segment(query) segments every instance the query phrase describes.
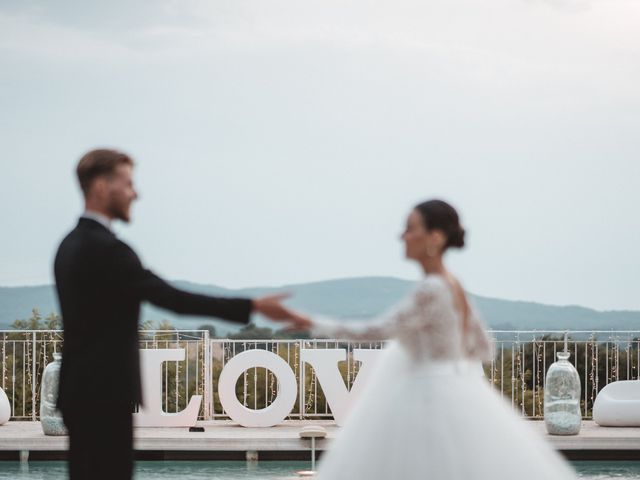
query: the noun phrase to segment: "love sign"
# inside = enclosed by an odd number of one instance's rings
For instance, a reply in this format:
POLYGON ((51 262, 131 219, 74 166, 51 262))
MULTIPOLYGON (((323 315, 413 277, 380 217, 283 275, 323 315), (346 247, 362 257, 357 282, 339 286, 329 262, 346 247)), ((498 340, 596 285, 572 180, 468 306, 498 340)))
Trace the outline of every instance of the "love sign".
MULTIPOLYGON (((222 406, 231 419, 245 427, 267 427, 279 424, 289 415, 294 406, 298 393, 298 386, 296 378, 288 363, 279 356, 269 351, 256 349, 242 352, 227 362, 219 377, 218 392, 222 406), (268 407, 258 410, 250 409, 241 404, 236 397, 235 387, 238 377, 250 368, 264 368, 270 370, 277 379, 278 389, 276 398, 268 407)), ((382 351, 375 349, 354 349, 353 354, 356 361, 363 362, 351 390, 347 390, 338 367, 338 363, 347 359, 346 349, 301 349, 301 360, 312 366, 337 424, 343 424, 348 412, 349 406, 360 393, 382 351)), ((162 381, 161 370, 163 361, 185 360, 185 349, 140 349, 144 406, 134 416, 135 426, 161 427, 172 426, 193 426, 196 422, 202 399, 200 395, 192 396, 186 409, 177 413, 167 413, 162 410, 162 381)))

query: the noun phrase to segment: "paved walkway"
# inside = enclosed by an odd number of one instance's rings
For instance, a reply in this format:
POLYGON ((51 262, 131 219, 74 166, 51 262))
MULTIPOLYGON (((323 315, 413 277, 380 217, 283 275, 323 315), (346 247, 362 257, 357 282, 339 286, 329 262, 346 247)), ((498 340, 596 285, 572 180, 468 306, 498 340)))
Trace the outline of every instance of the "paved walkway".
MULTIPOLYGON (((245 428, 228 421, 210 421, 197 423, 205 428, 205 432, 189 432, 187 428, 135 428, 135 446, 138 451, 169 452, 300 452, 309 451, 310 441, 306 439, 300 439, 298 435, 301 428, 306 425, 321 425, 327 429, 328 439, 317 441, 317 450, 327 449, 332 439, 339 432, 339 428, 331 421, 297 421, 293 420, 274 427, 264 428, 245 428)), ((547 435, 542 421, 531 421, 532 426, 548 439, 554 447, 575 459, 618 458, 640 459, 640 428, 612 428, 600 427, 591 421, 584 421, 580 435, 563 437, 547 435)), ((67 437, 44 436, 39 422, 10 422, 0 427, 0 452, 18 451, 61 452, 67 449, 67 437)))
MULTIPOLYGON (((304 425, 321 425, 326 428, 329 440, 318 439, 316 443, 318 450, 323 450, 339 429, 333 421, 287 421, 278 426, 266 428, 246 428, 229 421, 202 421, 197 424, 205 428, 205 432, 189 432, 188 428, 134 428, 134 442, 136 450, 149 451, 305 451, 310 449, 310 440, 300 439, 298 433, 304 425)), ((10 422, 0 427, 0 451, 58 451, 67 450, 68 437, 44 436, 39 422, 23 421, 21 422, 10 422)))

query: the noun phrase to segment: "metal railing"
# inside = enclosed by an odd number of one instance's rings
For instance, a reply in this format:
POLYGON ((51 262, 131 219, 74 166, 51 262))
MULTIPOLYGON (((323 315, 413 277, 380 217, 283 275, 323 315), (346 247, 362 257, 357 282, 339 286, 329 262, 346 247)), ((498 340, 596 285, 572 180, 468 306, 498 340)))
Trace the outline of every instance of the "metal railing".
POLYGON ((61 351, 62 343, 62 332, 53 330, 12 330, 10 331, 0 331, 0 386, 6 394, 11 405, 12 419, 37 419, 39 410, 39 387, 43 371, 47 364, 53 360, 53 352, 61 351))
MULTIPOLYGON (((40 386, 44 369, 53 359, 53 353, 61 351, 63 344, 62 330, 0 330, 0 385, 9 399, 13 420, 39 420, 40 386)), ((185 362, 165 362, 163 369, 163 409, 168 412, 180 411, 185 408, 191 395, 203 395, 203 405, 210 404, 211 378, 209 349, 210 344, 208 331, 146 330, 139 333, 140 348, 185 348, 185 362)), ((209 413, 204 406, 200 413, 201 418, 209 418, 209 413)))
MULTIPOLYGON (((565 349, 564 337, 565 331, 491 331, 494 338, 495 353, 493 361, 485 366, 485 374, 489 380, 512 404, 524 417, 543 418, 545 377, 548 369, 555 360, 557 352, 565 349)), ((576 368, 580 377, 582 386, 581 397, 581 411, 585 419, 591 419, 593 404, 599 391, 609 383, 621 380, 640 380, 640 331, 569 331, 566 347, 571 354, 570 361, 576 368)))
MULTIPOLYGON (((163 369, 163 408, 168 412, 176 412, 186 408, 191 395, 203 395, 200 419, 228 419, 220 403, 217 389, 220 374, 228 360, 240 352, 252 349, 268 350, 283 358, 290 366, 298 382, 298 398, 289 418, 331 418, 331 413, 313 369, 299 358, 302 348, 344 348, 347 352, 346 361, 338 365, 348 389, 352 387, 360 365, 353 359, 353 350, 360 348, 383 348, 380 342, 352 342, 336 340, 244 340, 210 339, 208 331, 145 330, 140 332, 140 348, 185 348, 186 356, 184 362, 165 362, 163 369)), ((545 374, 559 350, 564 349, 563 331, 493 331, 495 358, 484 366, 486 379, 506 397, 524 417, 542 418, 545 374)), ((62 332, 53 330, 0 330, 0 385, 7 395, 12 409, 12 420, 37 420, 39 416, 39 392, 42 373, 56 351, 60 351, 63 343, 62 332)), ((582 410, 584 418, 590 418, 593 402, 601 389, 611 381, 640 379, 640 331, 570 331, 567 346, 572 355, 570 360, 578 370, 582 384, 582 410)), ((237 398, 248 408, 258 409, 270 406, 277 394, 277 381, 273 373, 263 368, 251 368, 241 375, 236 386, 237 398)))

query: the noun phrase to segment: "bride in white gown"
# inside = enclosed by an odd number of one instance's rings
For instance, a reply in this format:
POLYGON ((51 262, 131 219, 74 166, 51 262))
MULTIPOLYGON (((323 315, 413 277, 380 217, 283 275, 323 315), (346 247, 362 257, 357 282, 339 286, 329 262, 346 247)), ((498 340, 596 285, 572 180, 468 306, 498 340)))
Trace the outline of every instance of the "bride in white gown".
POLYGON ((460 248, 464 245, 464 231, 452 206, 440 200, 430 200, 419 205, 410 213, 402 239, 405 244, 407 258, 418 261, 426 276, 397 308, 373 322, 350 322, 300 316, 292 327, 310 329, 314 336, 359 340, 379 340, 394 339, 384 353, 342 430, 320 462, 319 478, 323 480, 415 480, 485 479, 551 480, 576 478, 571 468, 525 421, 518 417, 481 374, 478 364, 491 358, 490 342, 479 318, 468 302, 461 286, 444 266, 443 255, 449 247, 460 248))

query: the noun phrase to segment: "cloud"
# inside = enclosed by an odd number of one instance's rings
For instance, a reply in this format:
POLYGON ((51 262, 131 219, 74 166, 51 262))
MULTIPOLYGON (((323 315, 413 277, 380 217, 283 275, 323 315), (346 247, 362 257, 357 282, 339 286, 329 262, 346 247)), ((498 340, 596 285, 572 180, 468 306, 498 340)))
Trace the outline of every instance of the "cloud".
POLYGON ((50 62, 61 61, 91 61, 99 59, 106 61, 112 59, 127 57, 133 53, 125 44, 111 40, 100 35, 42 20, 30 15, 9 15, 0 13, 0 54, 4 52, 16 55, 23 55, 27 58, 34 56, 46 59, 50 62))
POLYGON ((13 160, 3 171, 9 187, 0 191, 8 232, 36 228, 29 249, 12 237, 0 238, 0 250, 13 262, 16 279, 26 265, 21 259, 35 258, 32 271, 49 272, 49 252, 78 203, 71 175, 74 159, 91 145, 105 143, 121 146, 139 158, 144 201, 132 232, 151 262, 173 276, 240 285, 273 283, 367 273, 413 275, 396 256, 396 234, 407 206, 427 195, 443 195, 460 205, 474 237, 465 276, 488 295, 564 302, 637 305, 637 292, 631 292, 638 267, 637 249, 631 243, 639 227, 630 221, 637 203, 640 54, 640 1, 594 1, 586 8, 529 0, 400 0, 381 2, 358 0, 176 0, 96 2, 5 0, 0 8, 0 123, 5 151, 13 160), (612 278, 620 278, 619 302, 599 295, 612 278), (607 252, 592 279, 583 273, 593 266, 594 252, 607 252), (245 269, 230 261, 240 252, 251 268, 245 269), (547 276, 561 264, 564 276, 547 276), (203 222, 202 231, 193 236, 193 224, 203 222), (181 254, 166 253, 181 244, 181 254), (11 210, 20 203, 20 216, 11 210))
POLYGON ((629 2, 588 2, 581 0, 494 0, 490 2, 478 2, 474 0, 369 2, 362 0, 313 0, 302 2, 290 0, 221 0, 214 2, 203 0, 118 1, 98 4, 68 0, 61 2, 30 2, 21 10, 15 5, 1 16, 0 45, 5 49, 48 55, 55 54, 84 59, 92 52, 112 58, 140 53, 151 56, 204 56, 224 50, 293 50, 307 46, 322 46, 339 50, 392 51, 445 54, 456 56, 500 57, 505 60, 544 64, 590 61, 617 50, 627 51, 640 42, 637 24, 639 11, 637 4, 629 2), (558 6, 559 12, 545 8, 548 4, 558 6))
POLYGON ((527 2, 544 4, 559 10, 566 12, 573 13, 577 13, 584 12, 588 10, 593 7, 594 0, 524 0, 527 2))

